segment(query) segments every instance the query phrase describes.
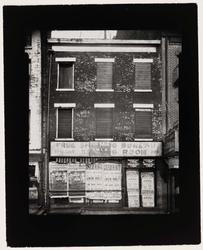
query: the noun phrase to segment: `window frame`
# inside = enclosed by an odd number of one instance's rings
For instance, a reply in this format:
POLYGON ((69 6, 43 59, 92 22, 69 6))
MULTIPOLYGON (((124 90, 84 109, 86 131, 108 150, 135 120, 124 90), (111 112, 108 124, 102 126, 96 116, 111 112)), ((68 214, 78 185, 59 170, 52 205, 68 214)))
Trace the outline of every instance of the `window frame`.
POLYGON ((152 66, 153 62, 153 58, 133 58, 134 70, 135 74, 134 72, 134 92, 152 92, 152 80, 151 83, 151 88, 147 89, 149 88, 145 89, 147 88, 140 89, 142 88, 136 88, 136 73, 135 71, 136 63, 151 63, 152 66))
POLYGON ((112 87, 108 89, 99 89, 97 83, 97 78, 96 81, 96 92, 114 92, 113 85, 113 63, 115 62, 115 58, 95 58, 95 62, 97 63, 96 65, 98 66, 98 63, 112 63, 112 87))
MULTIPOLYGON (((136 120, 136 111, 142 111, 146 112, 144 111, 148 112, 150 111, 152 113, 154 106, 153 104, 140 104, 134 103, 133 105, 135 117, 136 120)), ((136 129, 134 125, 134 141, 153 141, 152 128, 152 120, 151 122, 151 137, 147 138, 136 138, 135 129, 136 129)), ((135 120, 134 121, 135 123, 135 120)))
POLYGON ((76 104, 74 103, 63 103, 61 104, 55 103, 54 106, 56 109, 56 129, 55 140, 58 141, 74 141, 73 133, 74 125, 74 109, 76 106, 76 104), (59 138, 58 135, 58 110, 61 109, 70 109, 71 111, 71 120, 72 118, 71 127, 71 137, 69 138, 59 138))
MULTIPOLYGON (((114 109, 115 108, 115 104, 113 103, 95 103, 94 106, 96 112, 96 109, 114 109)), ((98 138, 96 134, 95 141, 113 141, 113 110, 112 111, 112 137, 110 138, 105 137, 103 138, 98 138)), ((96 113, 95 115, 95 120, 96 120, 95 124, 97 127, 96 113)))
POLYGON ((73 88, 75 88, 74 81, 74 76, 75 66, 76 58, 74 57, 62 57, 64 58, 60 57, 62 58, 55 58, 55 60, 57 63, 57 84, 56 91, 72 91, 76 90, 73 88), (60 64, 66 64, 68 63, 72 63, 72 88, 60 88, 59 84, 60 78, 60 64))

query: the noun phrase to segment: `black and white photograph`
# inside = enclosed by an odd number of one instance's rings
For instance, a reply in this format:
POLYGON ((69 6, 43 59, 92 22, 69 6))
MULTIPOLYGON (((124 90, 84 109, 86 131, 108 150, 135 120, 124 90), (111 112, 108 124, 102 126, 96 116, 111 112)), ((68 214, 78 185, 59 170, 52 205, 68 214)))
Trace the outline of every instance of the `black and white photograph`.
POLYGON ((10 6, 4 7, 4 41, 6 136, 6 184, 7 238, 8 246, 113 246, 200 244, 200 190, 198 106, 197 19, 196 4, 160 5, 155 6, 134 4, 122 5, 80 6, 10 6))
POLYGON ((116 214, 139 213, 176 213, 179 209, 179 106, 178 102, 179 72, 181 68, 181 34, 164 31, 121 30, 115 31, 104 30, 84 31, 54 31, 48 32, 32 31, 27 34, 25 52, 28 56, 29 94, 29 212, 37 214, 46 213, 116 214))

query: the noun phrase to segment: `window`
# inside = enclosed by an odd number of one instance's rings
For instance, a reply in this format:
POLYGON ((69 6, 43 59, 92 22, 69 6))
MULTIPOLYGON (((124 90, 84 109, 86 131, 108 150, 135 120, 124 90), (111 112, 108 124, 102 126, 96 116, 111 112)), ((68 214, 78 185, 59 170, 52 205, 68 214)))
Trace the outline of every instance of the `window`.
POLYGON ((74 63, 76 60, 76 58, 56 58, 56 60, 58 63, 58 71, 57 86, 57 90, 73 90, 74 88, 74 63))
POLYGON ((95 60, 97 63, 97 91, 113 91, 112 87, 113 75, 113 65, 114 59, 112 58, 95 58, 95 60))
POLYGON ((55 107, 57 107, 56 114, 56 138, 59 139, 72 139, 73 137, 73 107, 75 107, 75 104, 55 104, 55 107))
POLYGON ((134 59, 135 67, 135 91, 151 91, 151 64, 153 61, 153 59, 134 59))
POLYGON ((111 139, 113 136, 112 121, 113 123, 113 111, 112 107, 114 107, 114 104, 105 105, 107 106, 105 108, 104 105, 106 104, 97 104, 100 105, 102 106, 98 106, 95 103, 96 111, 96 138, 100 139, 111 139))
POLYGON ((141 139, 151 138, 152 136, 152 111, 151 107, 153 107, 153 105, 149 104, 143 104, 143 107, 138 104, 134 104, 135 112, 135 138, 143 138, 141 139))

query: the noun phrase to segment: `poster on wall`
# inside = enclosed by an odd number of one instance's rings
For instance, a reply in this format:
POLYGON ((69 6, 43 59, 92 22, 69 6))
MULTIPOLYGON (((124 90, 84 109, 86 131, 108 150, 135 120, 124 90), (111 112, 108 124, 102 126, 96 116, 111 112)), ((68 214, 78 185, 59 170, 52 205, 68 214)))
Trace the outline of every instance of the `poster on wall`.
POLYGON ((29 199, 32 200, 37 200, 38 198, 38 192, 37 187, 29 187, 29 199))
POLYGON ((143 162, 143 166, 148 168, 152 168, 155 167, 155 160, 153 159, 144 159, 143 162))
POLYGON ((121 200, 121 164, 115 163, 108 163, 98 162, 94 164, 90 164, 86 169, 86 181, 85 185, 86 189, 86 198, 93 200, 100 200, 101 203, 104 200, 111 202, 109 201, 116 201, 121 200))
POLYGON ((155 205, 155 201, 154 203, 155 198, 154 178, 154 173, 152 172, 142 172, 141 175, 141 184, 142 190, 141 188, 142 200, 142 206, 145 207, 154 207, 155 205))
POLYGON ((112 202, 117 200, 121 200, 121 164, 115 163, 103 163, 103 188, 104 192, 103 195, 103 199, 109 202, 112 202))
POLYGON ((50 163, 49 168, 49 186, 51 194, 51 195, 58 196, 67 196, 68 194, 68 180, 67 175, 68 177, 67 169, 67 165, 54 163, 50 163))
POLYGON ((69 196, 85 196, 85 165, 79 164, 80 163, 76 164, 68 164, 68 180, 69 192, 69 196))
POLYGON ((138 159, 128 159, 127 163, 128 165, 128 167, 136 168, 140 166, 140 160, 138 159))
POLYGON ((127 188, 128 200, 128 207, 134 208, 132 207, 138 207, 140 206, 139 189, 139 172, 134 170, 128 170, 126 173, 127 188))
POLYGON ((128 192, 128 207, 132 208, 136 208, 140 207, 140 198, 139 193, 135 194, 135 192, 128 192))
POLYGON ((96 163, 94 164, 89 164, 86 168, 86 179, 85 184, 86 194, 86 198, 91 199, 102 199, 103 197, 102 193, 103 187, 103 169, 101 164, 96 163))

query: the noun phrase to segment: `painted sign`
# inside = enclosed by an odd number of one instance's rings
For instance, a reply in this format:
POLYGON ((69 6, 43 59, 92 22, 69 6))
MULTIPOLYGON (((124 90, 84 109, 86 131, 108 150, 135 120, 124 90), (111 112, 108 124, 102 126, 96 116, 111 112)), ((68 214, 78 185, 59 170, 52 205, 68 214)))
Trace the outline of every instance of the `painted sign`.
POLYGON ((56 157, 73 157, 71 156, 78 157, 133 157, 131 156, 140 157, 144 157, 148 156, 150 157, 157 156, 161 156, 162 152, 162 142, 105 142, 99 141, 101 142, 51 142, 51 156, 56 157))
POLYGON ((58 156, 62 157, 73 156, 77 157, 82 156, 87 157, 89 156, 90 146, 89 142, 51 142, 51 156, 58 156))
POLYGON ((161 142, 112 142, 111 145, 111 156, 120 157, 124 157, 124 156, 128 157, 133 156, 139 157, 150 156, 161 156, 161 142))
POLYGON ((67 174, 68 176, 67 169, 67 165, 59 164, 52 162, 54 163, 50 163, 49 168, 49 187, 52 194, 60 196, 67 195, 68 187, 67 180, 68 182, 67 174))

